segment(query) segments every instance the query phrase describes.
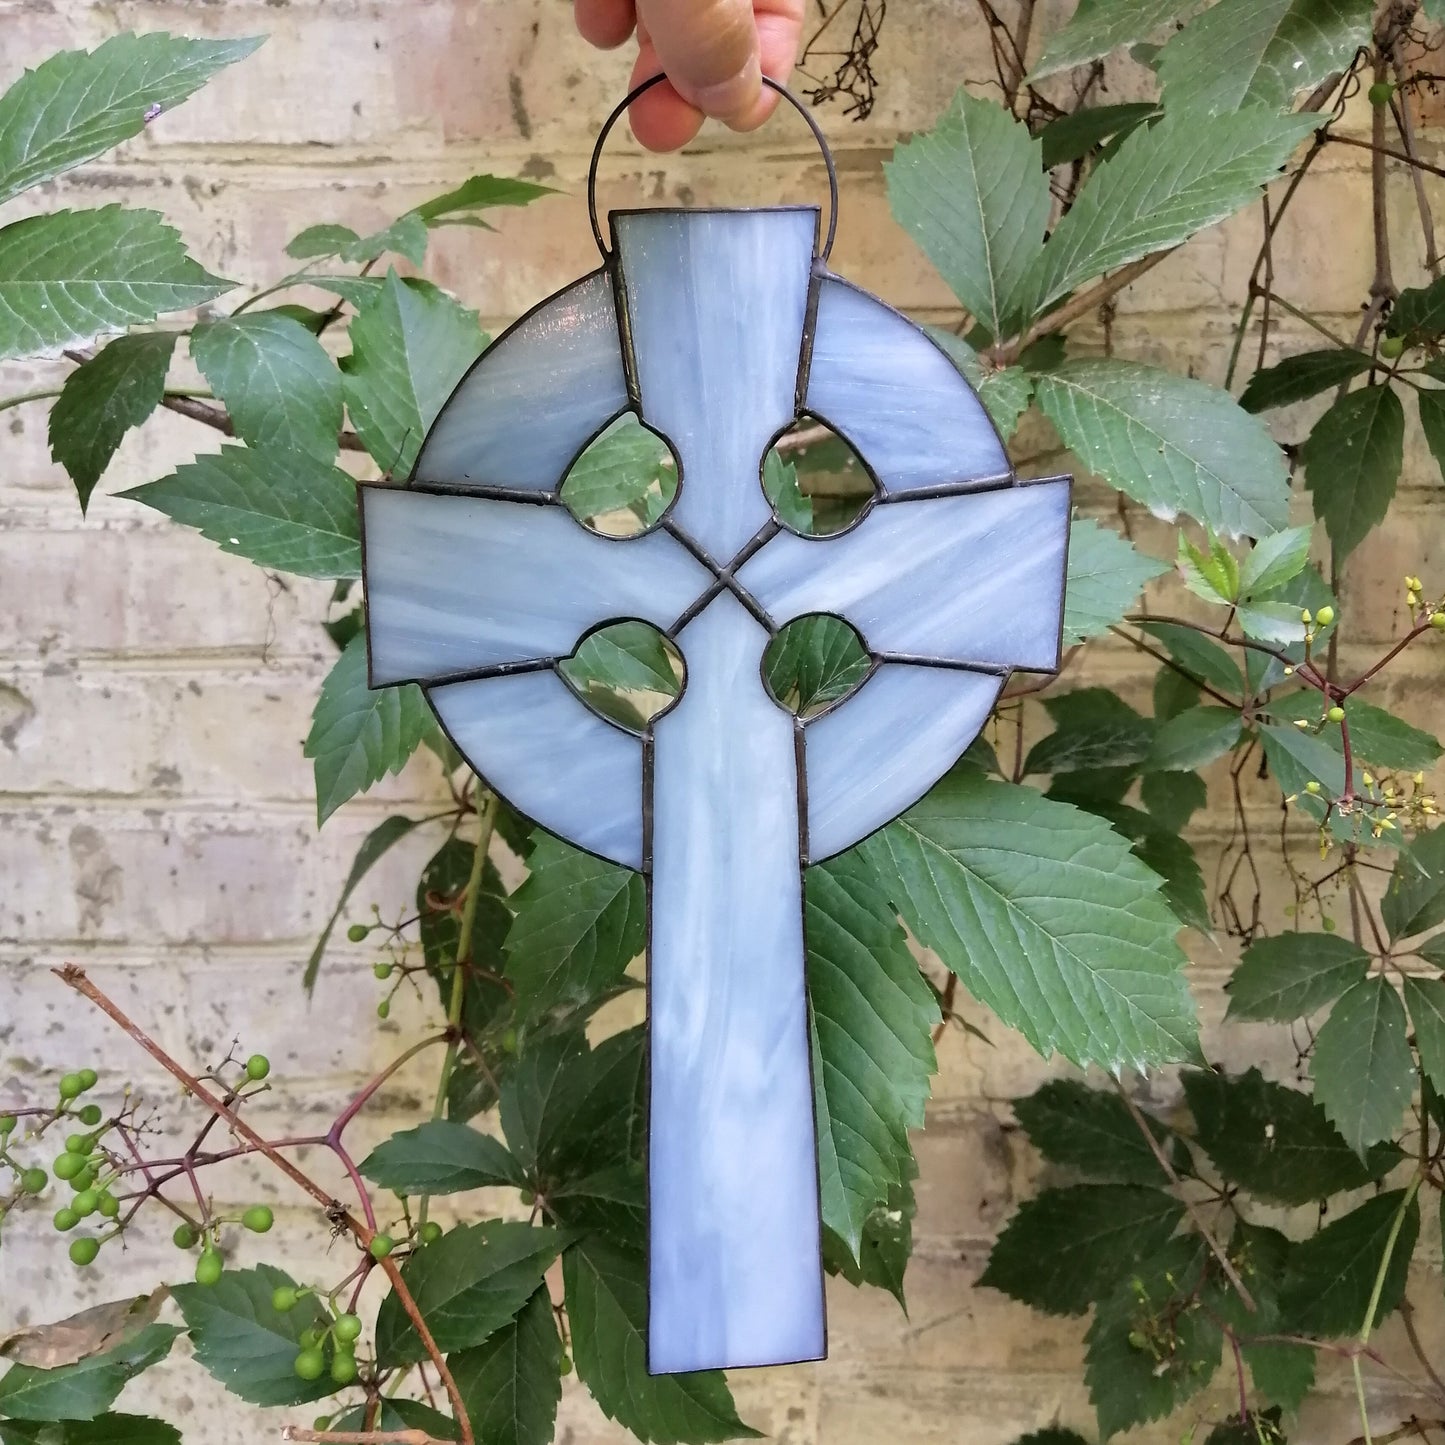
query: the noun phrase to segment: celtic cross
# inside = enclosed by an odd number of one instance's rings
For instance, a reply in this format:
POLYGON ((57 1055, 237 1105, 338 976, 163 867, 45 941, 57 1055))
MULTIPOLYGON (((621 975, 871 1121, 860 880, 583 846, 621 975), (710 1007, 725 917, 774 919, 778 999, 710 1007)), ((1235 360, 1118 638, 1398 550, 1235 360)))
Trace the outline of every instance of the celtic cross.
POLYGON ((408 487, 362 488, 371 683, 419 682, 460 754, 515 808, 580 847, 646 873, 649 899, 649 1367, 654 1373, 818 1359, 825 1351, 819 1193, 805 959, 802 867, 844 850, 909 807, 948 769, 981 729, 1010 670, 1057 667, 1069 504, 1068 480, 1018 483, 979 399, 939 347, 898 313, 832 274, 815 253, 818 211, 803 209, 615 212, 608 263, 527 315, 485 353, 434 423, 408 487), (655 527, 632 539, 605 538, 576 522, 559 498, 561 480, 589 440, 628 409, 670 442, 680 467, 676 499, 655 527), (875 498, 858 524, 835 538, 802 537, 779 522, 760 485, 761 458, 801 415, 825 422, 854 447, 875 481, 875 498), (687 669, 679 702, 636 734, 591 711, 556 670, 593 629, 624 619, 644 619, 675 642, 687 669), (872 664, 865 683, 831 710, 804 722, 776 703, 761 677, 764 647, 789 620, 818 612, 840 616, 862 636, 872 664))

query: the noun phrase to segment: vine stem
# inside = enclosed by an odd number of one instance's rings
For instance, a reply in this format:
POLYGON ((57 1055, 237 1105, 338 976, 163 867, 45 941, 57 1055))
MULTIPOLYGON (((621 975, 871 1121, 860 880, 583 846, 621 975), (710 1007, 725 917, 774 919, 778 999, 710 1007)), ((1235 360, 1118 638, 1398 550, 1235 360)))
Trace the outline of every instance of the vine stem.
MULTIPOLYGON (((218 1118, 261 1154, 335 1218, 335 1201, 332 1196, 250 1127, 233 1109, 225 1104, 136 1024, 73 963, 52 971, 62 982, 96 1006, 218 1118)), ((459 1433, 459 1445, 475 1445, 475 1440, 461 1394, 442 1354, 395 1260, 390 1257, 378 1261, 442 1381, 455 1415, 459 1433)), ((349 1211, 342 1212, 341 1220, 362 1248, 367 1250, 374 1234, 349 1211)), ((379 1436, 363 1435, 358 1445, 368 1445, 379 1436)), ((297 1434, 294 1439, 316 1438, 297 1434)))
POLYGON ((318 1431, 287 1425, 282 1429, 282 1439, 286 1441, 308 1442, 312 1445, 451 1445, 451 1442, 438 1441, 424 1430, 416 1429, 397 1431, 318 1431))

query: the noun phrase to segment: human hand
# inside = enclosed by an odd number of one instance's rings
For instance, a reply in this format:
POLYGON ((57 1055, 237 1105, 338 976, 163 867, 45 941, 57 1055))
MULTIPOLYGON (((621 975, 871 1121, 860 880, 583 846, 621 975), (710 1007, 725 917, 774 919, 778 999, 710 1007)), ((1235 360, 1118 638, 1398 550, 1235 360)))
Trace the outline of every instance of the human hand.
POLYGON ((574 0, 576 23, 583 38, 603 49, 621 45, 636 31, 639 48, 631 85, 664 71, 668 78, 634 102, 629 116, 637 140, 653 150, 675 150, 696 136, 705 116, 722 121, 737 131, 756 128, 771 114, 779 97, 760 82, 763 75, 784 83, 793 68, 801 36, 805 0, 574 0))

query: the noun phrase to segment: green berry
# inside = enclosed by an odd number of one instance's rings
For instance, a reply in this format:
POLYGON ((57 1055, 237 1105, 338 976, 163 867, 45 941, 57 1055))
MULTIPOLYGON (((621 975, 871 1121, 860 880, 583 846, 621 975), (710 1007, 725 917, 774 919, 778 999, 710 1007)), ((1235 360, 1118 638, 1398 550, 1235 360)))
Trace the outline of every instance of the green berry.
POLYGON ((84 1091, 81 1073, 68 1073, 61 1078, 59 1085, 59 1092, 62 1099, 69 1100, 76 1098, 84 1091))
POLYGON ((89 1188, 94 1182, 95 1177, 94 1170, 82 1161, 84 1167, 70 1181, 70 1186, 75 1193, 79 1193, 89 1188))
POLYGON ((99 1077, 97 1072, 89 1067, 79 1071, 82 1093, 96 1086, 99 1077))
POLYGON ((99 1192, 92 1188, 88 1188, 76 1195, 71 1206, 84 1218, 97 1212, 99 1208, 99 1192))
POLYGON ((1318 609, 1316 616, 1316 620, 1320 627, 1327 627, 1332 624, 1335 619, 1335 614, 1332 606, 1326 605, 1318 609))
POLYGON ((1306 782, 1305 787, 1306 791, 1311 794, 1318 794, 1321 790, 1321 785, 1317 780, 1311 779, 1306 782))
POLYGON ((522 1190, 519 1195, 520 1201, 524 1206, 530 1206, 535 1203, 535 1194, 529 1190, 522 1190))
POLYGON ((4 1115, 0 1117, 0 1137, 7 1136, 16 1130, 19 1121, 15 1115, 4 1115))
POLYGON ((1379 81, 1370 86, 1367 93, 1369 102, 1372 106, 1381 107, 1388 105, 1394 93, 1395 87, 1389 82, 1379 81))
POLYGON ((294 1363, 294 1370, 297 1376, 306 1381, 314 1381, 319 1379, 326 1370, 325 1354, 317 1347, 303 1349, 297 1356, 294 1363))
POLYGON ((373 965, 373 974, 378 980, 385 981, 392 977, 394 971, 394 967, 391 963, 382 961, 373 965))
POLYGON ((313 1425, 313 1429, 319 1432, 325 1432, 329 1430, 332 1420, 332 1416, 323 1416, 314 1418, 313 1425))
POLYGON ((1388 360, 1394 360, 1401 356, 1405 348, 1403 338, 1397 336, 1387 335, 1379 339, 1378 350, 1381 357, 1388 360))
POLYGON ((117 1217, 120 1211, 120 1203, 109 1190, 102 1190, 99 1194, 99 1211, 103 1218, 112 1219, 117 1217))
POLYGON ((368 925, 360 923, 351 924, 347 931, 347 937, 352 942, 360 942, 365 940, 371 931, 368 925))
POLYGON ((1344 709, 1337 705, 1329 708, 1327 715, 1329 721, 1335 723, 1339 723, 1343 721, 1345 717, 1344 709))
POLYGON ((561 1357, 559 1366, 560 1374, 564 1377, 570 1374, 573 1368, 573 1363, 570 1355, 564 1353, 561 1357))
POLYGON ((342 1386, 348 1385, 355 1381, 359 1373, 357 1363, 354 1356, 348 1353, 338 1351, 333 1358, 331 1369, 331 1378, 337 1385, 342 1386))
POLYGON ((246 1075, 250 1080, 258 1082, 267 1078, 271 1069, 270 1061, 265 1055, 255 1054, 248 1059, 245 1066, 246 1075))
POLYGON ((321 1345, 325 1335, 320 1329, 309 1328, 300 1335, 300 1345, 303 1350, 317 1348, 321 1345))
POLYGON ((73 1241, 69 1248, 69 1256, 72 1262, 78 1267, 86 1267, 93 1263, 99 1254, 100 1246, 96 1239, 88 1237, 82 1237, 73 1241))
POLYGON ((86 1159, 78 1154, 66 1152, 56 1158, 53 1165, 54 1171, 57 1177, 63 1180, 73 1180, 81 1174, 86 1168, 86 1159))
POLYGON ((337 1319, 334 1330, 337 1339, 343 1343, 350 1344, 358 1340, 362 1332, 362 1322, 358 1316, 349 1313, 342 1315, 337 1319))
POLYGON ((441 1238, 444 1232, 442 1226, 435 1221, 428 1221, 421 1227, 419 1239, 423 1245, 433 1244, 441 1238))
POLYGON ((1445 630, 1445 611, 1437 611, 1430 616, 1430 625, 1437 630, 1445 630))
POLYGON ((242 1217, 243 1226, 248 1230, 260 1234, 268 1233, 274 1222, 274 1212, 266 1205, 256 1205, 247 1209, 242 1217))
POLYGON ((80 1214, 71 1207, 61 1207, 54 1216, 53 1223, 57 1231, 66 1232, 76 1227, 80 1220, 80 1214))
POLYGON ((518 1043, 517 1031, 513 1028, 507 1028, 501 1038, 501 1046, 504 1052, 514 1055, 517 1051, 518 1043))
POLYGON ((390 1001, 384 998, 377 1006, 376 1014, 378 1018, 384 1021, 389 1017, 390 1011, 390 1001))
POLYGON ((66 1152, 83 1158, 88 1157, 92 1146, 92 1142, 89 1137, 78 1134, 73 1134, 67 1137, 65 1146, 66 1152))
POLYGON ((46 1171, 38 1167, 33 1167, 24 1171, 20 1176, 22 1188, 29 1194, 38 1194, 45 1189, 49 1181, 46 1171))
POLYGON ((80 1110, 78 1116, 82 1122, 88 1126, 94 1126, 100 1123, 103 1116, 100 1106, 95 1104, 87 1104, 80 1110))
POLYGON ((189 1250, 198 1242, 199 1235, 192 1225, 187 1222, 181 1222, 174 1231, 172 1237, 174 1245, 183 1250, 189 1250))
POLYGON ((202 1251, 197 1261, 194 1277, 197 1284, 205 1286, 215 1285, 221 1279, 224 1268, 224 1262, 220 1253, 213 1248, 208 1247, 202 1251))
POLYGON ((383 1260, 390 1256, 394 1248, 394 1241, 390 1236, 383 1234, 376 1234, 369 1244, 369 1251, 372 1257, 377 1260, 383 1260))
POLYGON ((283 1285, 276 1288, 273 1292, 271 1301, 273 1309, 279 1313, 288 1313, 295 1308, 299 1301, 299 1292, 293 1286, 283 1285))

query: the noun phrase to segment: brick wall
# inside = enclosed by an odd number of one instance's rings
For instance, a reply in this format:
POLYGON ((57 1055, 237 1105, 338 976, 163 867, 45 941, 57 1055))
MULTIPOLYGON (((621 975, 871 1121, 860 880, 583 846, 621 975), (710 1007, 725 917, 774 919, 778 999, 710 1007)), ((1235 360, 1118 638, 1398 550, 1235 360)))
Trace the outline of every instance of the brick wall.
MULTIPOLYGON (((42 408, 20 408, 0 416, 0 1084, 95 1062, 111 1087, 129 1077, 170 1114, 176 1095, 142 1056, 50 979, 47 968, 74 959, 180 1057, 204 1062, 237 1037, 275 1060, 277 1087, 262 1110, 276 1132, 325 1115, 424 1024, 426 1009, 403 994, 388 1024, 378 1026, 365 950, 336 945, 309 1012, 300 1002, 299 969, 361 838, 391 804, 434 797, 437 777, 421 762, 315 832, 310 774, 299 748, 331 649, 321 630, 326 588, 267 576, 140 507, 98 495, 83 522, 64 474, 49 461, 42 408)), ((624 87, 627 60, 590 53, 572 34, 565 0, 111 0, 0 0, 0 84, 56 48, 93 44, 121 28, 272 36, 265 48, 117 154, 27 198, 36 207, 124 200, 163 209, 210 268, 256 285, 283 274, 282 244, 303 225, 328 219, 368 230, 478 169, 543 179, 563 194, 502 219, 499 233, 441 232, 431 271, 497 326, 596 263, 584 215, 584 176, 594 129, 624 87)), ((995 1230, 1038 1179, 1039 1165, 1011 1127, 1007 1102, 1051 1073, 1021 1041, 966 1003, 990 1044, 952 1031, 943 1044, 928 1129, 917 1141, 922 1173, 907 1317, 882 1293, 830 1288, 831 1361, 821 1366, 736 1376, 744 1417, 787 1442, 1000 1442, 1057 1418, 1092 1433, 1076 1323, 1042 1318, 973 1283, 995 1230)), ((844 189, 835 267, 920 318, 949 319, 947 290, 888 217, 880 164, 900 134, 930 124, 961 80, 987 78, 988 39, 969 0, 916 0, 893 8, 877 65, 884 82, 873 118, 857 126, 825 113, 844 189)), ((1107 335, 1119 352, 1219 381, 1260 228, 1250 213, 1194 242, 1121 296, 1107 335)), ((783 118, 751 138, 712 135, 685 157, 641 155, 619 134, 602 167, 601 204, 765 202, 824 196, 824 171, 799 121, 783 118)), ((1370 280, 1368 183, 1353 151, 1324 156, 1275 243, 1275 263, 1297 301, 1348 331, 1370 280)), ((1402 491, 1387 523, 1352 559, 1343 599, 1352 650, 1369 657, 1401 628, 1401 576, 1445 572, 1445 516, 1437 471, 1412 433, 1402 491)), ((41 1318, 181 1272, 165 1239, 137 1239, 122 1262, 81 1278, 39 1229, 8 1229, 0 1262, 0 1326, 41 1318)), ((198 1369, 170 1365, 133 1386, 123 1405, 167 1411, 194 1445, 268 1439, 276 1419, 238 1406, 198 1369)), ((1217 1029, 1231 954, 1216 941, 1190 940, 1211 1053, 1288 1077, 1295 1063, 1280 1029, 1217 1029)), ((249 1253, 305 1270, 325 1260, 326 1236, 265 1171, 239 1169, 216 1186, 226 1198, 274 1200, 282 1214, 276 1233, 249 1253)), ((126 442, 107 488, 153 479, 216 437, 169 414, 126 442)), ((1341 1442, 1355 1433, 1347 1374, 1328 1368, 1296 1440, 1341 1442)), ((1386 701, 1417 722, 1439 721, 1440 650, 1395 672, 1386 701)), ((1148 679, 1128 651, 1096 645, 1084 676, 1147 708, 1148 679)), ((415 1119, 429 1081, 403 1074, 360 1128, 377 1139, 415 1119)), ((1421 251, 1406 183, 1392 193, 1398 281, 1416 280, 1421 251)), ((621 1439, 578 1389, 566 1392, 561 1439, 621 1439)), ((365 894, 397 901, 427 846, 422 840, 377 870, 365 894)), ((1193 839, 1211 879, 1231 828, 1223 807, 1202 817, 1193 839)), ((1445 1345, 1445 1300, 1435 1279, 1415 1291, 1426 1340, 1445 1345)), ((1053 439, 1031 422, 1015 450, 1027 470, 1056 468, 1053 439)), ((56 382, 56 368, 0 364, 0 396, 56 382)), ((1411 1402, 1384 1374, 1369 1384, 1381 1424, 1395 1423, 1411 1402)), ((1109 99, 1131 98, 1140 81, 1125 63, 1113 71, 1109 99)), ((1113 518, 1114 494, 1084 488, 1085 509, 1113 518)), ((1159 551, 1166 531, 1135 516, 1135 539, 1159 551)), ((1250 801, 1265 824, 1277 805, 1262 787, 1250 801)), ((1287 895, 1277 862, 1268 876, 1277 908, 1287 895)), ((1166 1104, 1177 1091, 1162 1078, 1145 1095, 1166 1104)), ((1277 345, 1296 350, 1308 334, 1284 329, 1277 345)), ((1065 5, 1040 5, 1045 34, 1065 5)), ((1280 435, 1298 438, 1301 418, 1284 416, 1280 435)), ((1206 1403, 1229 1394, 1223 1374, 1206 1403)))

